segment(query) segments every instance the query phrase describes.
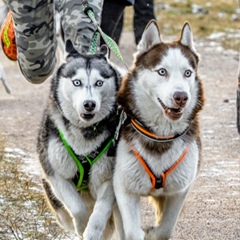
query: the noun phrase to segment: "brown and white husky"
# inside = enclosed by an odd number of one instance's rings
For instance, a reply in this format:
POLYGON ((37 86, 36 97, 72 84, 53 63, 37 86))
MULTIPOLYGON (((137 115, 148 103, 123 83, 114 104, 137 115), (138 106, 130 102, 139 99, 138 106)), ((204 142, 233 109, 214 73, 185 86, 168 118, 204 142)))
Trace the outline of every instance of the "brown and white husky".
POLYGON ((169 43, 163 43, 156 21, 152 20, 147 26, 140 41, 133 65, 128 74, 123 81, 117 96, 118 102, 122 107, 128 118, 122 130, 118 147, 114 178, 114 189, 124 225, 125 236, 126 240, 163 240, 171 238, 179 215, 183 206, 190 187, 197 175, 201 150, 198 114, 202 108, 204 101, 202 84, 198 74, 198 66, 199 58, 194 46, 192 33, 188 22, 184 24, 179 40, 169 43), (144 231, 141 229, 140 196, 150 196, 156 209, 156 225, 144 231))

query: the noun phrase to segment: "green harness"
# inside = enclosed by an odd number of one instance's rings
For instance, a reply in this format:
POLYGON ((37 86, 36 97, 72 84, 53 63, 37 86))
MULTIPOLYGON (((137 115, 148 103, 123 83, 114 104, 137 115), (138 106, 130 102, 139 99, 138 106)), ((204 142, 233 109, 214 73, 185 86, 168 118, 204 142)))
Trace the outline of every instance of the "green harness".
POLYGON ((69 145, 64 137, 62 132, 58 129, 59 134, 62 141, 67 151, 72 158, 75 162, 78 168, 78 173, 74 179, 73 180, 78 190, 88 190, 89 174, 91 168, 95 162, 97 162, 103 154, 107 151, 114 141, 114 137, 110 137, 105 140, 97 150, 90 154, 92 156, 91 157, 87 155, 85 156, 81 155, 77 156, 69 145))

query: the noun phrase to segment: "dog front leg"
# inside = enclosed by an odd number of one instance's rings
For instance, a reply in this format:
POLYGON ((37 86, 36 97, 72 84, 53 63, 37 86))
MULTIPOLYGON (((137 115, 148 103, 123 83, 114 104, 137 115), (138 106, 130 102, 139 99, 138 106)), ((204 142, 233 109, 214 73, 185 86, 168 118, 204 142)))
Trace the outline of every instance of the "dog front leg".
POLYGON ((113 188, 111 181, 106 181, 98 188, 97 193, 97 198, 94 206, 93 211, 90 217, 86 228, 83 235, 84 239, 85 240, 98 240, 102 239, 103 233, 106 227, 106 225, 112 212, 115 201, 115 198, 113 188))
POLYGON ((118 206, 115 202, 115 205, 113 211, 114 225, 116 237, 117 240, 125 240, 125 237, 124 232, 122 219, 120 211, 118 206))
POLYGON ((167 240, 171 238, 178 218, 184 204, 188 190, 183 192, 178 193, 171 195, 167 195, 163 197, 162 198, 161 202, 156 199, 155 203, 159 202, 159 207, 155 204, 156 212, 162 216, 156 216, 158 221, 156 223, 157 225, 151 228, 147 231, 145 240, 167 240))
POLYGON ((128 192, 127 191, 120 183, 120 180, 119 182, 115 181, 114 187, 117 201, 122 218, 125 235, 125 239, 128 240, 143 240, 144 238, 145 233, 144 232, 141 228, 141 224, 140 203, 140 196, 138 195, 132 194, 128 192))
POLYGON ((81 237, 86 227, 89 216, 89 211, 88 213, 87 207, 83 200, 77 191, 75 187, 69 180, 65 179, 60 176, 56 174, 53 176, 48 178, 49 181, 52 186, 52 189, 57 198, 60 200, 72 218, 75 231, 81 237))

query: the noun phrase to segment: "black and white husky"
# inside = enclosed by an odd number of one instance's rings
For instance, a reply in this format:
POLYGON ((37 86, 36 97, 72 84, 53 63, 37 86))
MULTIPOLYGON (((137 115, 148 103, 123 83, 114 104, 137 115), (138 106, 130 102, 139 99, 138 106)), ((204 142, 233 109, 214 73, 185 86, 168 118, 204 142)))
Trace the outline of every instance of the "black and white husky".
POLYGON ((189 24, 185 23, 182 29, 180 40, 169 43, 163 43, 156 22, 152 20, 147 26, 140 41, 133 65, 128 74, 123 80, 117 96, 117 101, 122 107, 128 118, 123 128, 118 146, 116 165, 114 175, 114 188, 118 204, 122 217, 126 240, 166 240, 172 236, 176 222, 183 206, 185 199, 191 185, 196 177, 199 163, 201 149, 198 114, 202 108, 204 100, 202 84, 197 71, 199 59, 194 46, 192 34, 189 24), (151 196, 156 209, 156 225, 148 229, 144 232, 141 228, 140 205, 140 196, 151 196))
POLYGON ((114 208, 115 210, 115 198, 112 181, 113 169, 115 160, 112 153, 112 146, 114 143, 114 135, 118 120, 117 120, 115 95, 120 83, 120 77, 117 71, 108 61, 108 51, 106 46, 103 46, 98 54, 83 56, 76 53, 71 54, 67 59, 66 63, 62 64, 55 75, 52 80, 50 94, 47 107, 44 114, 42 124, 39 132, 37 148, 41 165, 44 172, 43 180, 43 184, 48 201, 59 223, 66 229, 74 231, 86 240, 108 239, 111 235, 111 215, 114 208))

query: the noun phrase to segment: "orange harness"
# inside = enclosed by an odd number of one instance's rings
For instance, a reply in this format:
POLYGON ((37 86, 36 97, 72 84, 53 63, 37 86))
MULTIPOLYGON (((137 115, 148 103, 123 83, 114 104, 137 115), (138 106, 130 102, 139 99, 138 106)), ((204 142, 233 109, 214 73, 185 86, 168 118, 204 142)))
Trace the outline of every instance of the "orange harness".
POLYGON ((139 161, 142 165, 145 170, 148 174, 151 180, 152 184, 152 190, 162 188, 164 188, 166 183, 166 179, 169 174, 183 161, 189 149, 189 144, 176 162, 166 171, 161 173, 160 176, 160 177, 155 176, 153 172, 147 164, 146 162, 136 150, 137 149, 132 148, 132 150, 135 155, 139 161))
MULTIPOLYGON (((179 158, 169 169, 164 172, 161 173, 159 177, 155 176, 153 172, 147 164, 146 162, 137 151, 136 149, 132 147, 132 150, 136 157, 142 165, 145 170, 148 174, 151 180, 152 184, 152 190, 162 188, 164 188, 166 183, 166 179, 169 174, 183 161, 189 150, 190 146, 191 145, 187 145, 186 149, 183 152, 179 158)), ((167 142, 175 139, 185 134, 188 129, 188 128, 181 134, 176 135, 162 136, 158 136, 150 132, 145 129, 133 119, 131 119, 132 126, 141 134, 150 139, 154 141, 161 142, 167 142)))

